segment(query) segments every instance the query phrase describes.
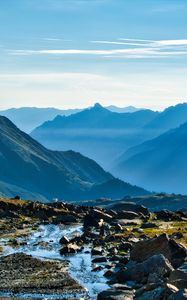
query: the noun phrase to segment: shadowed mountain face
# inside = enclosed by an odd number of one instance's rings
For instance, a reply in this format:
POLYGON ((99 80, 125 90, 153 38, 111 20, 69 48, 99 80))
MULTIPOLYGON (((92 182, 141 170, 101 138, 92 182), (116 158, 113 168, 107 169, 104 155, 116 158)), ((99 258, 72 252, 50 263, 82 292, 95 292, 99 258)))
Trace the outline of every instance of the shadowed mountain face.
POLYGON ((142 186, 151 190, 171 192, 187 194, 187 183, 186 185, 187 172, 187 122, 176 129, 171 130, 160 136, 128 150, 122 157, 115 169, 115 174, 120 174, 122 179, 128 180, 133 183, 140 184, 142 186))
POLYGON ((147 131, 142 132, 142 128, 148 123, 156 117, 159 113, 148 110, 142 110, 132 113, 118 113, 112 112, 98 104, 91 108, 70 116, 69 117, 61 116, 57 116, 54 120, 46 122, 34 130, 31 135, 45 146, 51 149, 66 150, 71 149, 79 152, 95 160, 103 166, 105 167, 109 167, 112 161, 116 157, 124 152, 128 147, 133 146, 145 140, 149 135, 147 137, 147 131))
POLYGON ((47 199, 51 199, 55 197, 66 200, 75 199, 82 199, 98 197, 107 195, 116 198, 130 194, 143 194, 147 192, 142 189, 132 186, 114 178, 112 175, 106 172, 96 163, 78 153, 71 151, 64 152, 48 150, 26 134, 21 131, 10 121, 4 117, 0 117, 0 164, 1 168, 0 177, 0 190, 2 194, 14 195, 20 193, 21 197, 26 197, 35 195, 35 199, 40 196, 41 200, 47 199))

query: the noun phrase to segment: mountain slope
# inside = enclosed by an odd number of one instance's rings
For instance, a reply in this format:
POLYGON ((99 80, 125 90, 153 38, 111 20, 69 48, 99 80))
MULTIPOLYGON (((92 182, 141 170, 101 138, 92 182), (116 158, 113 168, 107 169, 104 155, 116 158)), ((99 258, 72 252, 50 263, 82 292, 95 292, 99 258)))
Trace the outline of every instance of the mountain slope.
POLYGON ((95 106, 68 117, 62 116, 57 116, 54 120, 46 122, 32 132, 31 135, 45 146, 51 149, 66 150, 71 149, 79 152, 95 160, 104 167, 108 167, 112 160, 130 146, 133 146, 143 141, 147 138, 146 133, 142 133, 141 128, 143 127, 154 118, 159 113, 148 110, 143 110, 132 113, 118 113, 112 112, 103 107, 99 104, 95 104, 95 106))
POLYGON ((120 162, 115 169, 115 173, 120 174, 123 179, 128 180, 133 183, 140 184, 142 186, 151 190, 171 192, 187 194, 187 187, 186 183, 187 173, 187 123, 186 123, 175 129, 171 130, 160 136, 128 150, 122 157, 120 162))
MULTIPOLYGON (((121 186, 121 181, 117 179, 118 185, 112 185, 113 180, 116 181, 116 179, 110 174, 106 172, 96 163, 78 153, 72 151, 62 152, 48 150, 26 134, 21 131, 10 121, 4 117, 0 117, 0 163, 1 167, 0 176, 0 181, 5 183, 6 188, 5 191, 9 188, 9 193, 16 185, 16 194, 19 189, 24 196, 24 191, 29 193, 38 194, 47 199, 50 199, 55 197, 68 200, 73 199, 84 199, 95 194, 90 191, 95 187, 104 185, 105 189, 99 193, 99 196, 103 196, 109 185, 114 187, 112 196, 119 197, 125 194, 129 194, 129 189, 128 184, 122 182, 122 189, 118 189, 118 186, 121 186)), ((136 187, 132 187, 132 194, 142 194, 146 193, 145 191, 136 187)))
POLYGON ((173 106, 169 107, 155 117, 155 119, 154 119, 145 126, 145 129, 149 129, 157 131, 161 133, 163 133, 167 131, 168 130, 173 129, 177 127, 186 122, 187 122, 187 103, 182 103, 175 106, 173 106))

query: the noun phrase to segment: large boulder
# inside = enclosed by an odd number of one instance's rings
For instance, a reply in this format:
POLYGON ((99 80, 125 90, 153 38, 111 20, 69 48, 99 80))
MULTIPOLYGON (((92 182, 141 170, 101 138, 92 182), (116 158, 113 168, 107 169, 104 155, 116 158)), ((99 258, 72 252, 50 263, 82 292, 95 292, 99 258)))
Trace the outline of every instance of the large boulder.
POLYGON ((93 209, 85 216, 84 221, 84 229, 88 228, 89 227, 94 227, 98 228, 103 226, 105 221, 110 223, 113 219, 113 217, 112 215, 105 212, 99 209, 93 209))
POLYGON ((141 241, 137 243, 134 244, 132 250, 130 254, 131 259, 138 262, 141 262, 156 254, 162 254, 170 261, 174 268, 181 266, 184 262, 187 256, 187 248, 173 240, 174 239, 169 239, 169 237, 165 234, 163 234, 155 238, 148 240, 141 241))
POLYGON ((112 288, 98 294, 97 300, 133 300, 134 298, 134 291, 132 290, 118 289, 112 288))
POLYGON ((139 214, 135 212, 131 211, 127 211, 123 210, 119 212, 118 213, 117 218, 120 219, 126 219, 130 220, 137 219, 139 218, 139 214))
POLYGON ((166 209, 160 211, 155 213, 157 218, 157 219, 167 221, 176 221, 185 220, 186 216, 185 214, 179 211, 177 212, 170 211, 166 209))
POLYGON ((182 288, 186 288, 187 286, 187 263, 185 263, 185 264, 181 266, 181 267, 177 269, 172 272, 171 273, 169 278, 169 282, 174 285, 180 289, 182 288))
POLYGON ((157 287, 157 288, 150 291, 148 291, 142 294, 141 296, 137 297, 136 296, 136 300, 159 300, 164 299, 164 297, 165 289, 162 287, 157 287))
POLYGON ((169 295, 168 300, 186 300, 187 298, 187 289, 182 289, 178 291, 179 292, 173 293, 170 297, 169 295))
POLYGON ((121 283, 128 281, 134 281, 141 282, 144 277, 148 278, 149 274, 154 274, 154 273, 159 277, 161 278, 167 275, 172 271, 173 271, 173 268, 168 260, 161 254, 157 255, 155 255, 149 258, 145 261, 140 263, 136 263, 131 261, 126 266, 127 269, 124 271, 119 271, 117 274, 117 280, 121 283))
POLYGON ((70 224, 79 222, 79 218, 74 216, 75 215, 67 214, 63 214, 65 215, 61 215, 54 217, 53 218, 53 224, 61 224, 59 223, 66 224, 70 224))
POLYGON ((150 214, 149 210, 145 207, 132 202, 127 202, 123 201, 125 202, 120 201, 120 202, 113 205, 112 206, 111 208, 116 211, 118 212, 119 211, 130 211, 136 213, 141 216, 143 215, 144 216, 148 216, 146 217, 150 216, 150 214))

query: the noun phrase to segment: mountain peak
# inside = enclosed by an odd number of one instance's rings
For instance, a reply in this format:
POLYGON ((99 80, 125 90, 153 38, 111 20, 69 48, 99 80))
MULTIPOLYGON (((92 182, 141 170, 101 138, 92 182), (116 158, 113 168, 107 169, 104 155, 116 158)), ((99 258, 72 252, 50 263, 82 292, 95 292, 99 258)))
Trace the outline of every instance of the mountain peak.
POLYGON ((95 105, 90 108, 91 111, 102 112, 111 112, 106 108, 104 107, 99 103, 98 102, 94 104, 95 105))
POLYGON ((96 102, 93 107, 96 108, 103 108, 103 106, 98 102, 96 102))

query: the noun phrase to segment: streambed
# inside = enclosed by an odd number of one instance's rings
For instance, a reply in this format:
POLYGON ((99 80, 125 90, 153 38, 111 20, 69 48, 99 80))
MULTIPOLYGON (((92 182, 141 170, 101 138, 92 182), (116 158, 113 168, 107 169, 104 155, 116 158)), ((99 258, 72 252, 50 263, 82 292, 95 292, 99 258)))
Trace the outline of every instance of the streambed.
MULTIPOLYGON (((107 279, 103 276, 104 270, 95 272, 92 271, 93 267, 92 261, 91 250, 89 246, 85 247, 83 251, 78 253, 66 256, 60 255, 59 251, 62 246, 60 245, 59 241, 62 236, 66 236, 71 238, 82 233, 82 226, 80 225, 71 226, 59 225, 53 225, 41 225, 38 231, 27 237, 23 237, 21 241, 26 242, 26 244, 15 249, 15 248, 9 246, 5 247, 4 255, 20 252, 45 259, 61 260, 65 260, 69 262, 69 271, 70 275, 82 285, 87 291, 86 293, 82 294, 71 295, 72 297, 80 299, 96 299, 99 292, 108 288, 107 279)), ((53 299, 67 298, 71 296, 69 295, 64 295, 60 296, 54 295, 26 294, 22 294, 16 296, 22 298, 29 298, 40 299, 38 298, 53 299)), ((2 296, 8 296, 8 294, 0 294, 2 296)), ((6 241, 0 241, 1 244, 6 241)))

